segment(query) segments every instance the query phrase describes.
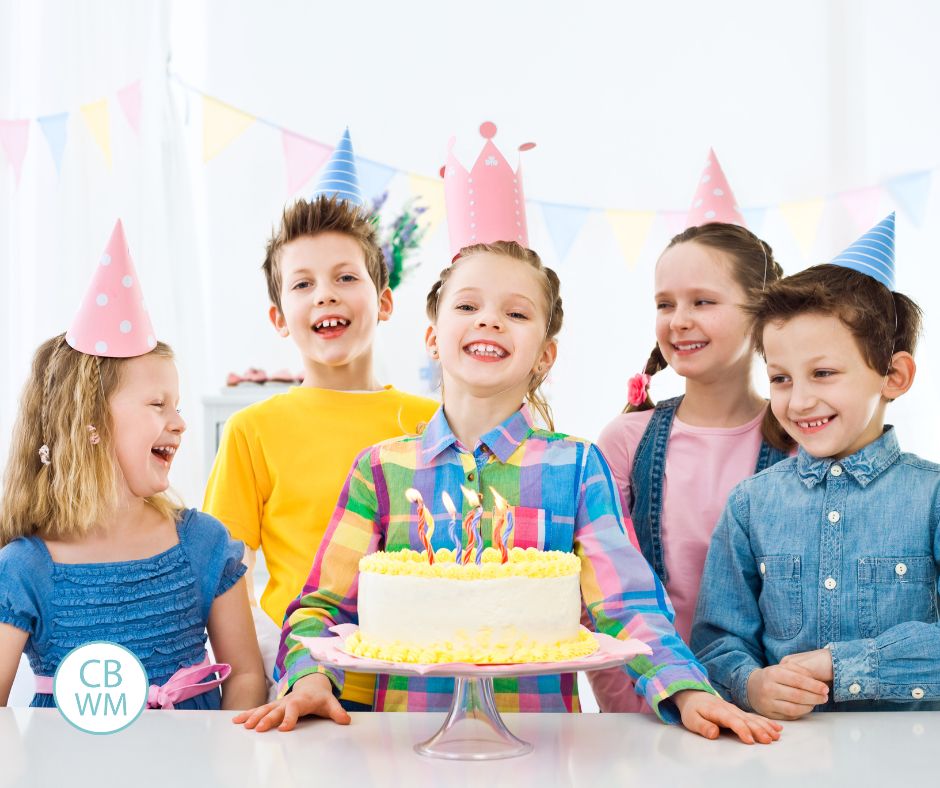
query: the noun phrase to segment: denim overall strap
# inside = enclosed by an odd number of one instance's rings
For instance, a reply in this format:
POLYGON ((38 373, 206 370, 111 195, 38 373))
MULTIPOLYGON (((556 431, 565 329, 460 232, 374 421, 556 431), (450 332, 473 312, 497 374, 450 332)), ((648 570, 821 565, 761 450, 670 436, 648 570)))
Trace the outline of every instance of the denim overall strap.
POLYGON ((662 529, 661 525, 664 481, 664 474, 667 446, 676 411, 682 400, 682 396, 658 402, 651 419, 637 447, 631 470, 631 490, 630 513, 642 554, 665 585, 667 577, 662 540, 662 529))
POLYGON ((787 458, 788 454, 772 446, 762 439, 755 471, 755 474, 759 473, 769 467, 787 458))

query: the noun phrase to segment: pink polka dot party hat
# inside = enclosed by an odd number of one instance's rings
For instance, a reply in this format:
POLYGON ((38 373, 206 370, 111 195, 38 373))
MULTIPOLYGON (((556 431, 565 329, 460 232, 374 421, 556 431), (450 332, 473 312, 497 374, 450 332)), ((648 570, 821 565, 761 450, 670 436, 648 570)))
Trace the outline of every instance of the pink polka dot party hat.
POLYGON ((143 295, 131 257, 121 220, 118 219, 106 248, 99 260, 90 284, 79 310, 66 334, 66 342, 74 349, 89 355, 122 358, 144 355, 156 346, 155 334, 143 300, 143 295))
POLYGON ((713 150, 710 149, 705 167, 700 178, 686 222, 687 227, 697 226, 713 222, 727 223, 746 227, 745 221, 723 171, 713 150))

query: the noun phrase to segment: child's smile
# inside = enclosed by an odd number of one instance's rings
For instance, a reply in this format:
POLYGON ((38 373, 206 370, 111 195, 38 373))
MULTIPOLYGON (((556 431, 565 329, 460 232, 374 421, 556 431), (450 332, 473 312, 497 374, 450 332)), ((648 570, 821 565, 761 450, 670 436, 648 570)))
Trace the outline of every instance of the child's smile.
POLYGON ((352 322, 351 320, 339 315, 332 314, 317 319, 314 323, 312 328, 315 334, 323 339, 334 339, 343 335, 352 322))
POLYGON ((510 353, 500 345, 494 342, 475 341, 468 344, 464 347, 464 352, 477 360, 489 363, 500 361, 508 357, 510 353))
POLYGON ((428 347, 440 354, 445 391, 462 390, 474 396, 503 396, 522 402, 534 375, 548 371, 549 361, 544 356, 546 345, 545 335, 547 320, 545 298, 537 273, 525 263, 497 253, 480 252, 458 261, 441 294, 436 326, 429 328, 428 347))
POLYGON ((784 323, 771 323, 764 328, 763 339, 771 388, 771 408, 776 418, 793 439, 813 456, 841 458, 853 453, 880 437, 883 429, 885 400, 882 393, 886 378, 868 366, 851 332, 837 317, 810 313, 798 315, 784 323))
POLYGON ((368 272, 362 247, 356 239, 343 233, 328 231, 312 236, 302 236, 284 245, 280 258, 281 288, 281 312, 272 306, 271 320, 282 336, 292 336, 303 356, 307 369, 362 367, 371 365, 372 345, 377 324, 391 315, 391 295, 387 288, 380 296, 368 272))
POLYGON ((177 410, 179 394, 177 370, 171 359, 149 354, 140 357, 129 359, 122 368, 120 384, 109 400, 115 457, 126 487, 126 494, 140 498, 149 497, 165 490, 169 485, 168 473, 187 426, 177 410))
POLYGON ((696 342, 691 342, 673 343, 672 347, 677 355, 684 356, 689 356, 705 348, 710 343, 707 341, 700 341, 696 342))
POLYGON ((750 364, 751 348, 748 332, 750 320, 738 306, 746 301, 745 294, 732 275, 731 264, 723 253, 690 240, 668 248, 659 259, 655 272, 656 332, 657 342, 665 360, 681 376, 699 381, 726 378, 735 370, 744 368, 750 364))

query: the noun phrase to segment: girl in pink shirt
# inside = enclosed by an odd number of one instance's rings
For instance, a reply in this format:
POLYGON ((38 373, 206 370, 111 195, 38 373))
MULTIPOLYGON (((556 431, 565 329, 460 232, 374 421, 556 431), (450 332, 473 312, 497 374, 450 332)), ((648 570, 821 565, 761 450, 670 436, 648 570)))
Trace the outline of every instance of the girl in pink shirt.
MULTIPOLYGON (((689 637, 710 537, 733 486, 785 457, 786 443, 751 379, 753 353, 749 334, 750 320, 741 308, 783 273, 768 244, 740 225, 714 222, 690 228, 674 237, 658 261, 655 273, 656 343, 643 373, 630 380, 629 405, 602 431, 598 444, 610 464, 620 491, 624 510, 630 513, 641 550, 666 587, 676 613, 675 626, 681 637, 689 637), (685 380, 685 395, 654 404, 647 393, 650 377, 669 365, 685 380)), ((623 670, 614 669, 589 674, 601 711, 649 711, 623 670)))

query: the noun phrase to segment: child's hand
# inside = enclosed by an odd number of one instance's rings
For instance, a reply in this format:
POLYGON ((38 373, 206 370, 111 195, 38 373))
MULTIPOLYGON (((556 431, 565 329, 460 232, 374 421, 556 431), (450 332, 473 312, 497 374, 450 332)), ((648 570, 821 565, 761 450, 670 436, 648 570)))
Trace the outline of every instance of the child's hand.
POLYGON ((792 667, 794 663, 800 665, 809 671, 813 678, 831 685, 833 678, 833 667, 831 650, 823 648, 810 651, 794 653, 781 658, 780 664, 792 667))
POLYGON ((719 697, 703 691, 687 690, 676 693, 672 698, 676 704, 681 716, 683 726, 689 730, 709 739, 717 739, 721 727, 730 728, 742 742, 749 744, 757 742, 768 744, 779 739, 782 726, 758 715, 745 712, 719 697))
POLYGON ((331 682, 324 674, 313 674, 300 679, 294 684, 290 693, 283 698, 256 708, 244 711, 233 718, 233 722, 239 724, 243 723, 247 729, 254 729, 258 732, 263 732, 277 726, 280 731, 288 731, 294 728, 299 718, 310 714, 331 719, 338 724, 349 724, 350 718, 333 694, 331 682))
POLYGON ((787 662, 755 670, 750 674, 747 684, 748 700, 752 708, 762 715, 776 719, 795 720, 811 712, 815 706, 825 703, 829 696, 829 687, 815 676, 812 671, 796 659, 787 662))

